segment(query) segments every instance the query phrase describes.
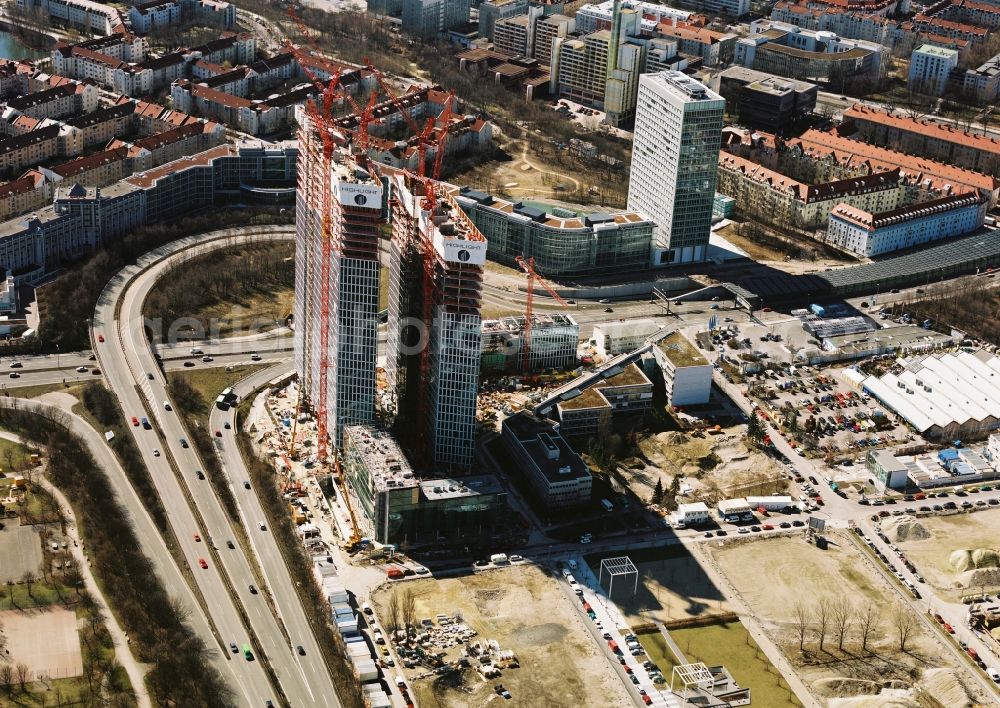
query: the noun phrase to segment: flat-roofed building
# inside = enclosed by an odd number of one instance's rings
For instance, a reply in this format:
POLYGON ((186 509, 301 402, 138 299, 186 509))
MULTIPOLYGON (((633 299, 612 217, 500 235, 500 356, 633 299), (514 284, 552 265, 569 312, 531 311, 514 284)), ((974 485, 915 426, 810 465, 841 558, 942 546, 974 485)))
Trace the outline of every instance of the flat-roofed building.
POLYGON ((866 467, 879 487, 883 490, 888 489, 905 489, 908 483, 908 468, 900 459, 896 457, 888 450, 870 450, 866 456, 866 467))
POLYGON ((962 89, 965 95, 985 104, 994 102, 1000 94, 1000 55, 995 55, 975 69, 969 68, 964 72, 962 89))
POLYGON ((651 220, 637 211, 605 213, 578 214, 559 208, 546 209, 522 202, 511 202, 468 187, 456 188, 455 199, 488 241, 490 258, 514 266, 516 257, 534 258, 538 272, 548 277, 592 275, 643 269, 648 265, 656 227, 651 220))
POLYGON ((560 434, 556 425, 526 412, 520 412, 502 421, 502 439, 506 448, 531 486, 538 501, 547 510, 562 510, 586 504, 591 500, 592 486, 592 475, 588 467, 560 434))
POLYGON ((668 404, 672 406, 706 405, 710 399, 712 383, 712 366, 700 351, 677 330, 664 335, 655 340, 652 352, 663 376, 668 404))
MULTIPOLYGON (((570 315, 558 313, 533 313, 528 360, 528 372, 552 368, 561 369, 573 366, 577 360, 577 350, 579 343, 579 326, 570 315)), ((521 371, 523 363, 523 350, 526 322, 524 317, 506 317, 497 319, 483 320, 482 325, 482 371, 521 371)))
POLYGON ((611 357, 634 351, 643 345, 647 339, 660 332, 661 326, 651 319, 642 319, 598 324, 594 326, 591 338, 597 353, 603 357, 611 357))
POLYGON ((777 76, 739 66, 733 66, 723 71, 720 76, 719 93, 725 98, 730 107, 729 112, 738 115, 740 125, 780 133, 815 109, 818 90, 817 85, 804 81, 777 76))
POLYGON ((629 363, 623 366, 613 366, 595 375, 581 377, 580 387, 568 392, 556 406, 561 432, 568 437, 578 437, 603 434, 609 432, 614 418, 623 415, 644 414, 652 408, 653 384, 635 363, 629 363))
POLYGON ((943 94, 953 70, 957 67, 959 59, 958 51, 941 47, 931 44, 923 44, 912 52, 908 76, 908 89, 920 93, 938 96, 943 94))

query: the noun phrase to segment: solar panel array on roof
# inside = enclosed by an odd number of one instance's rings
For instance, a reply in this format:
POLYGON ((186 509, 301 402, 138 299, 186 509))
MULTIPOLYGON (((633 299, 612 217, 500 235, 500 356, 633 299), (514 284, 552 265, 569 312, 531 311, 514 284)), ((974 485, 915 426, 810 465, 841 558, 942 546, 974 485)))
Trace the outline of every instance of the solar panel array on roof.
POLYGON ((586 226, 592 226, 596 224, 600 224, 614 222, 614 218, 612 215, 605 213, 594 213, 586 216, 585 219, 586 226))
POLYGON ((969 272, 979 267, 1000 265, 1000 230, 986 230, 913 252, 874 262, 817 274, 795 275, 776 271, 766 276, 752 276, 739 279, 739 285, 755 293, 766 300, 787 299, 804 296, 819 297, 826 294, 844 295, 872 291, 879 286, 923 284, 928 278, 935 278, 939 275, 969 272))
POLYGON ((524 205, 521 201, 513 205, 513 211, 516 213, 529 218, 535 221, 544 221, 546 217, 546 212, 543 210, 535 207, 524 205))

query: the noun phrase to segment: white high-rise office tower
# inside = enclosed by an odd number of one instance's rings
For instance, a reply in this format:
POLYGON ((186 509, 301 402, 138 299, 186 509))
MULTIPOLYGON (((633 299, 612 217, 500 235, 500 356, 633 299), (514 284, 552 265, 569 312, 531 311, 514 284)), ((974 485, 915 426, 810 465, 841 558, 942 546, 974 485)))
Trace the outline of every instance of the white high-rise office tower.
POLYGON ((703 261, 707 256, 725 100, 699 82, 676 70, 640 76, 637 102, 628 204, 628 209, 642 212, 658 225, 652 256, 653 266, 703 261))

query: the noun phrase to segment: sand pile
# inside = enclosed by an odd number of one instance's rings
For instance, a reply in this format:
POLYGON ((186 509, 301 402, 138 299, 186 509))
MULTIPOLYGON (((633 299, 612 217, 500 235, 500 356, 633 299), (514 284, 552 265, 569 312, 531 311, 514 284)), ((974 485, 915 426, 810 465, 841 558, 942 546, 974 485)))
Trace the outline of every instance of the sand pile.
POLYGON ((968 708, 974 704, 953 670, 949 669, 931 669, 926 671, 918 685, 921 690, 929 695, 941 705, 950 708, 968 708))
POLYGON ((960 549, 953 552, 949 557, 949 563, 955 571, 961 573, 972 570, 987 568, 995 568, 1000 567, 1000 555, 995 549, 978 548, 980 549, 960 549))
POLYGON ((986 568, 982 569, 971 570, 961 574, 957 578, 956 586, 962 588, 979 588, 1000 586, 1000 569, 994 568, 986 568))
POLYGON ((921 522, 914 517, 905 515, 898 517, 893 517, 883 523, 883 529, 888 537, 895 542, 901 542, 911 540, 923 540, 929 538, 930 534, 921 522))

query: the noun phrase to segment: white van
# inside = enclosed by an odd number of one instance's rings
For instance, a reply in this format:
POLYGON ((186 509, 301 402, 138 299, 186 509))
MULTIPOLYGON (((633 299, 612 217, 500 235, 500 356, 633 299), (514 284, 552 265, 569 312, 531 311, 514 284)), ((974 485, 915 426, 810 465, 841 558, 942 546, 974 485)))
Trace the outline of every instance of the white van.
POLYGON ((203 350, 202 349, 197 347, 194 347, 190 349, 190 354, 193 355, 199 355, 203 354, 203 350))
POLYGON ((1000 683, 1000 673, 994 668, 987 668, 987 672, 990 678, 995 682, 1000 683))
POLYGON ((406 685, 404 680, 401 675, 396 674, 395 678, 395 682, 398 688, 405 688, 406 685))

